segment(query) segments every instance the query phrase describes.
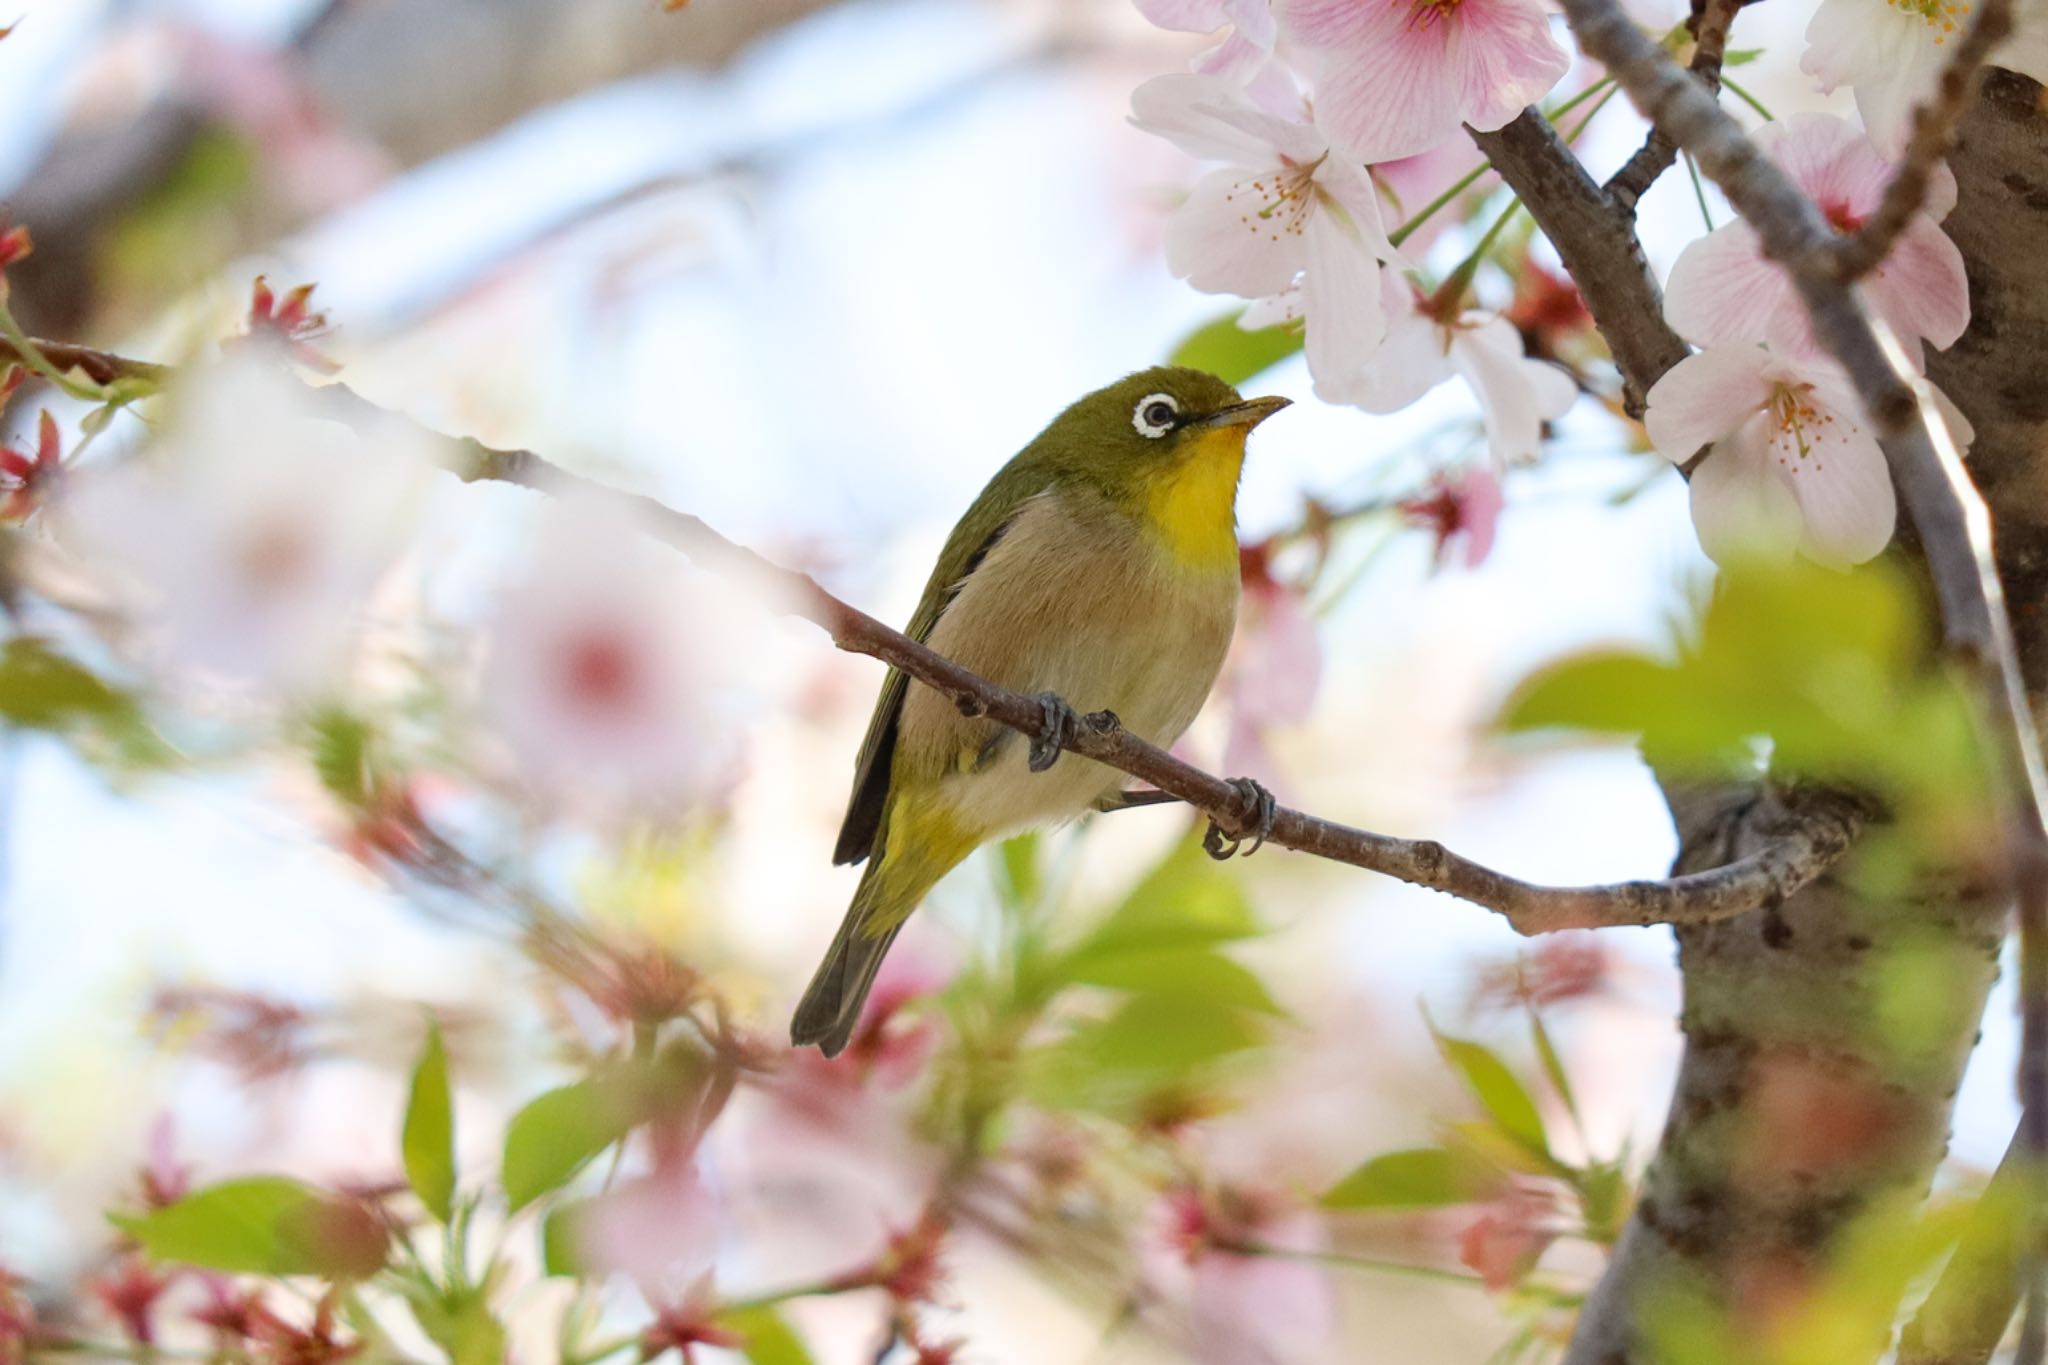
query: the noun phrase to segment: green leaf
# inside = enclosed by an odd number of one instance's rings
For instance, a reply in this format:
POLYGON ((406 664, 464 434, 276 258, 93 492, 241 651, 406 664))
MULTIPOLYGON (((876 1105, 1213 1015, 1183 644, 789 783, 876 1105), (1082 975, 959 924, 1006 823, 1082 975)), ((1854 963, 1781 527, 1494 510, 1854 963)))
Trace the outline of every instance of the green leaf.
POLYGON ((541 1232, 542 1261, 545 1274, 552 1277, 579 1277, 583 1272, 579 1221, 588 1207, 588 1200, 576 1200, 563 1203, 551 1210, 543 1221, 541 1232))
POLYGON ((324 788, 346 807, 358 810, 368 803, 371 795, 370 750, 372 735, 369 725, 361 718, 339 707, 325 707, 312 720, 311 762, 324 788))
POLYGON ((1438 1033, 1431 1027, 1440 1050, 1457 1071, 1493 1121, 1497 1129, 1533 1155, 1548 1162, 1550 1158, 1546 1135, 1540 1114, 1526 1088, 1499 1057, 1484 1045, 1438 1033))
POLYGON ((1140 993, 1184 995, 1207 1003, 1284 1017, 1285 1011, 1278 1005, 1261 979, 1245 966, 1210 949, 1199 947, 1171 947, 1157 950, 1135 949, 1084 952, 1066 959, 1062 974, 1070 982, 1140 993))
POLYGON ((1574 1094, 1560 1056, 1539 1012, 1533 1008, 1529 1012, 1532 1039, 1540 1061, 1552 1086, 1575 1123, 1580 1121, 1574 1094))
POLYGON ((456 1178, 452 1100, 445 1051, 438 1024, 430 1020, 425 1045, 413 1072, 409 1100, 402 1128, 402 1150, 404 1166, 409 1182, 429 1211, 441 1222, 449 1221, 456 1178))
POLYGON ((1467 1154, 1438 1146, 1390 1152, 1370 1160, 1353 1170, 1321 1197, 1325 1207, 1348 1209, 1395 1209, 1441 1207, 1479 1201, 1489 1196, 1499 1183, 1480 1162, 1467 1154))
POLYGON ((408 1293, 408 1303, 423 1333, 445 1352, 451 1365, 502 1365, 506 1358, 506 1327, 492 1314, 486 1294, 475 1290, 452 1294, 408 1293))
POLYGON ((1116 952, 1204 946, 1253 936, 1263 931, 1239 882, 1202 851, 1199 838, 1192 835, 1182 841, 1136 885, 1117 908, 1072 953, 1077 958, 1116 952))
POLYGON ((1198 1081, 1207 1067, 1263 1044, 1267 1033, 1254 1016, 1242 1010, 1215 1007, 1197 998, 1173 994, 1130 995, 1112 1014, 1077 1025, 1065 1038, 1036 1052, 1027 1082, 1034 1095, 1050 1107, 1120 1114, 1138 1108, 1151 1096, 1198 1081))
POLYGON ((562 1086, 538 1096, 514 1115, 507 1128, 500 1178, 511 1210, 516 1211, 532 1201, 565 1185, 593 1158, 626 1135, 638 1116, 616 1075, 606 1074, 562 1086))
POLYGON ((1751 49, 1729 49, 1724 54, 1722 63, 1723 67, 1736 67, 1749 64, 1763 55, 1764 49, 1760 48, 1751 49))
POLYGON ((751 1365, 813 1365, 813 1358, 801 1339, 772 1306, 758 1306, 726 1314, 720 1320, 721 1324, 739 1333, 745 1339, 740 1351, 751 1365))
POLYGON ((1015 911, 1035 905, 1042 888, 1042 880, 1039 865, 1040 840, 1033 831, 1004 841, 998 847, 999 892, 1005 905, 1015 911))
POLYGON ((1240 385, 1300 351, 1304 343, 1302 328, 1289 323, 1248 331, 1237 325, 1241 310, 1220 317, 1200 327, 1183 339, 1172 353, 1170 363, 1210 372, 1231 385, 1240 385))
POLYGON ((1639 655, 1615 652, 1594 652, 1563 660, 1536 673, 1511 697, 1501 720, 1507 730, 1566 728, 1617 735, 1635 734, 1660 727, 1660 723, 1683 713, 1670 668, 1639 655))
POLYGON ((157 1259, 228 1272, 268 1275, 313 1275, 335 1279, 364 1279, 382 1266, 388 1246, 387 1234, 375 1215, 354 1201, 341 1199, 286 1177, 257 1176, 226 1181, 195 1191, 171 1205, 140 1216, 110 1215, 111 1220, 157 1259))

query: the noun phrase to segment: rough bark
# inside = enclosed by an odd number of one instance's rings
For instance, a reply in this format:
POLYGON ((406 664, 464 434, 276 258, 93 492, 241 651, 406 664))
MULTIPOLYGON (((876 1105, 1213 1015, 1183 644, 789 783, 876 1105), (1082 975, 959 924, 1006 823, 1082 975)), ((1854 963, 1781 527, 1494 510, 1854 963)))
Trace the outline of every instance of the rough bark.
MULTIPOLYGON (((1779 912, 1677 930, 1685 988, 1685 1050, 1671 1112, 1636 1213, 1581 1322, 1567 1365, 1605 1365, 1654 1360, 1662 1305, 1682 1295, 1727 1312, 1738 1330, 1819 1269, 1855 1217, 1920 1200, 1944 1151, 1954 1096, 1977 1033, 2005 925, 2004 906, 1952 884, 1888 890, 1853 861, 1787 901, 1779 912), (1904 1034, 1889 1020, 1884 987, 1903 963, 1940 988, 1939 1005, 1904 1034)), ((2048 123, 2035 82, 1994 70, 1965 123, 1952 160, 1960 201, 1945 225, 1968 261, 1974 314, 1971 329, 1953 349, 1930 357, 1930 373, 1976 424, 1969 464, 1994 513, 2000 573, 2012 605, 2020 655, 2036 717, 2048 708, 2048 615, 2041 610, 2048 574, 2048 388, 2040 367, 2048 348, 2048 272, 2041 269, 2038 243, 2048 239, 2048 123)), ((1771 805, 1675 797, 1685 868, 1767 837, 1777 816, 1771 805)), ((1874 1324, 1868 1359, 1883 1351, 1882 1324, 1874 1324)))

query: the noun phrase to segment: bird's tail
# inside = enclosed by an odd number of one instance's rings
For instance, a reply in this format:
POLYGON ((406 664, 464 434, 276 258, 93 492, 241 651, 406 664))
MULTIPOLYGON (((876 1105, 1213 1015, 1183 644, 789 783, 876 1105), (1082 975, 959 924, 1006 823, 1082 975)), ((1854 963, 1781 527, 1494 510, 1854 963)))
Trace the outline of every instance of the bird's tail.
POLYGON ((793 1046, 817 1045, 827 1058, 837 1056, 850 1041, 881 963, 906 919, 928 891, 972 850, 976 842, 945 830, 929 829, 926 838, 891 839, 871 857, 838 932, 797 1007, 790 1030, 793 1046))

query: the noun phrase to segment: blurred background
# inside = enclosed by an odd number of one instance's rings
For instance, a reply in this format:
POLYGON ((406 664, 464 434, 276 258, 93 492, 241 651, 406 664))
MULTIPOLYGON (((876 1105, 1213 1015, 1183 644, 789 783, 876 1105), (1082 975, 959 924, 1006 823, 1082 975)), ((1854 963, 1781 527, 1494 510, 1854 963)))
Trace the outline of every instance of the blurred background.
MULTIPOLYGON (((1204 40, 1156 31, 1119 0, 697 0, 670 14, 650 0, 26 0, 0 54, 0 207, 35 233, 36 255, 8 272, 13 313, 31 333, 177 361, 238 324, 257 274, 281 288, 311 281, 335 329, 318 344, 360 393, 442 431, 520 448, 690 511, 886 620, 903 621, 949 525, 996 467, 1075 395, 1169 356, 1183 336, 1229 309, 1168 276, 1159 234, 1193 164, 1124 122, 1135 84, 1186 64, 1204 40)), ((463 1160, 488 1165, 507 1116, 563 1073, 560 1004, 520 943, 368 869, 302 759, 243 710, 200 706, 177 739, 200 759, 169 772, 113 776, 52 737, 10 731, 0 747, 0 1264, 42 1283, 88 1272, 116 1205, 152 1152, 211 1177, 261 1168, 339 1182, 390 1178, 422 1003, 448 1022, 463 1160)), ((1541 749, 1488 736, 1501 701, 1535 666, 1591 644, 1664 640, 1706 579, 1678 478, 1590 401, 1560 424, 1540 465, 1510 472, 1497 542, 1476 566, 1401 506, 1479 442, 1475 408, 1455 385, 1392 419, 1315 403, 1298 356, 1255 383, 1299 402, 1258 434, 1245 474, 1240 527, 1295 581, 1312 508, 1348 509, 1309 591, 1248 614, 1233 672, 1182 748, 1210 769, 1249 770, 1292 804, 1367 828, 1432 838, 1528 880, 1570 883, 1662 874, 1675 844, 1656 789, 1630 747, 1541 749)), ((1375 1152, 1419 1143, 1470 1105, 1435 1055, 1426 1019, 1531 1064, 1508 968, 1533 950, 1583 1125, 1562 1142, 1604 1159, 1651 1149, 1677 1054, 1671 936, 1642 930, 1532 947, 1482 909, 1276 850, 1222 869, 1269 929, 1244 949, 1290 1017, 1291 1048, 1203 1138, 1211 1169, 1321 1186, 1375 1152)), ((450 777, 422 797, 596 921, 624 925, 713 972, 744 1021, 774 1040, 855 883, 828 853, 881 666, 836 652, 808 626, 750 626, 750 700, 720 737, 739 752, 717 811, 659 831, 504 817, 450 777)), ((825 1272, 916 1215, 918 1179, 852 1139, 777 1153, 774 1124, 753 1117, 703 1158, 720 1195, 719 1284, 776 1285, 825 1272), (774 1159, 819 1182, 806 1204, 749 1166, 774 1159)), ((989 1235, 954 1246, 944 1318, 978 1362, 1186 1359, 1197 1347, 1149 1329, 989 1235)), ((533 495, 443 481, 428 492, 421 530, 373 605, 392 658, 446 658, 534 543, 533 495)), ((1334 1296, 1335 1337, 1260 1346, 1285 1360, 1479 1361, 1515 1334, 1519 1306, 1482 1287, 1343 1266, 1270 1292, 1334 1296)), ((1031 852, 1073 907, 1110 905, 1186 835, 1187 814, 1164 807, 1048 834, 1031 852)), ((900 952, 938 979, 960 969, 1002 909, 996 856, 973 859, 931 900, 900 952)), ((2011 1000, 1997 998, 1962 1096, 1952 1161, 1990 1165, 2013 1127, 2011 1000)), ((1825 107, 1790 60, 1802 15, 1746 12, 1737 47, 1779 46, 1751 86, 1776 111, 1825 107)), ((875 1306, 832 1298, 788 1309, 820 1363, 875 1359, 875 1306)), ((1693 187, 1673 173, 1644 202, 1645 237, 1662 268, 1698 227, 1693 187)), ((1457 1267, 1462 1224, 1418 1215, 1378 1234, 1413 1260, 1457 1267)), ((1598 172, 1620 164, 1642 127, 1617 100, 1578 143, 1598 172)), ((539 1289, 507 1310, 516 1336, 561 1307, 539 1289)), ((1561 1245, 1565 1278, 1598 1262, 1561 1245)))

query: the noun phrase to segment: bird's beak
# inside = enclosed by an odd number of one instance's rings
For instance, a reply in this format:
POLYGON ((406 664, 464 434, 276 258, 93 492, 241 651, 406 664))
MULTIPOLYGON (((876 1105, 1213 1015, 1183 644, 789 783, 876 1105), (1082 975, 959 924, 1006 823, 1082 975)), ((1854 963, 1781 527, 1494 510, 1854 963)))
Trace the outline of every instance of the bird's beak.
POLYGON ((1292 404, 1290 399, 1275 396, 1247 400, 1224 408, 1199 418, 1195 424, 1208 427, 1238 427, 1248 431, 1282 409, 1292 404))

